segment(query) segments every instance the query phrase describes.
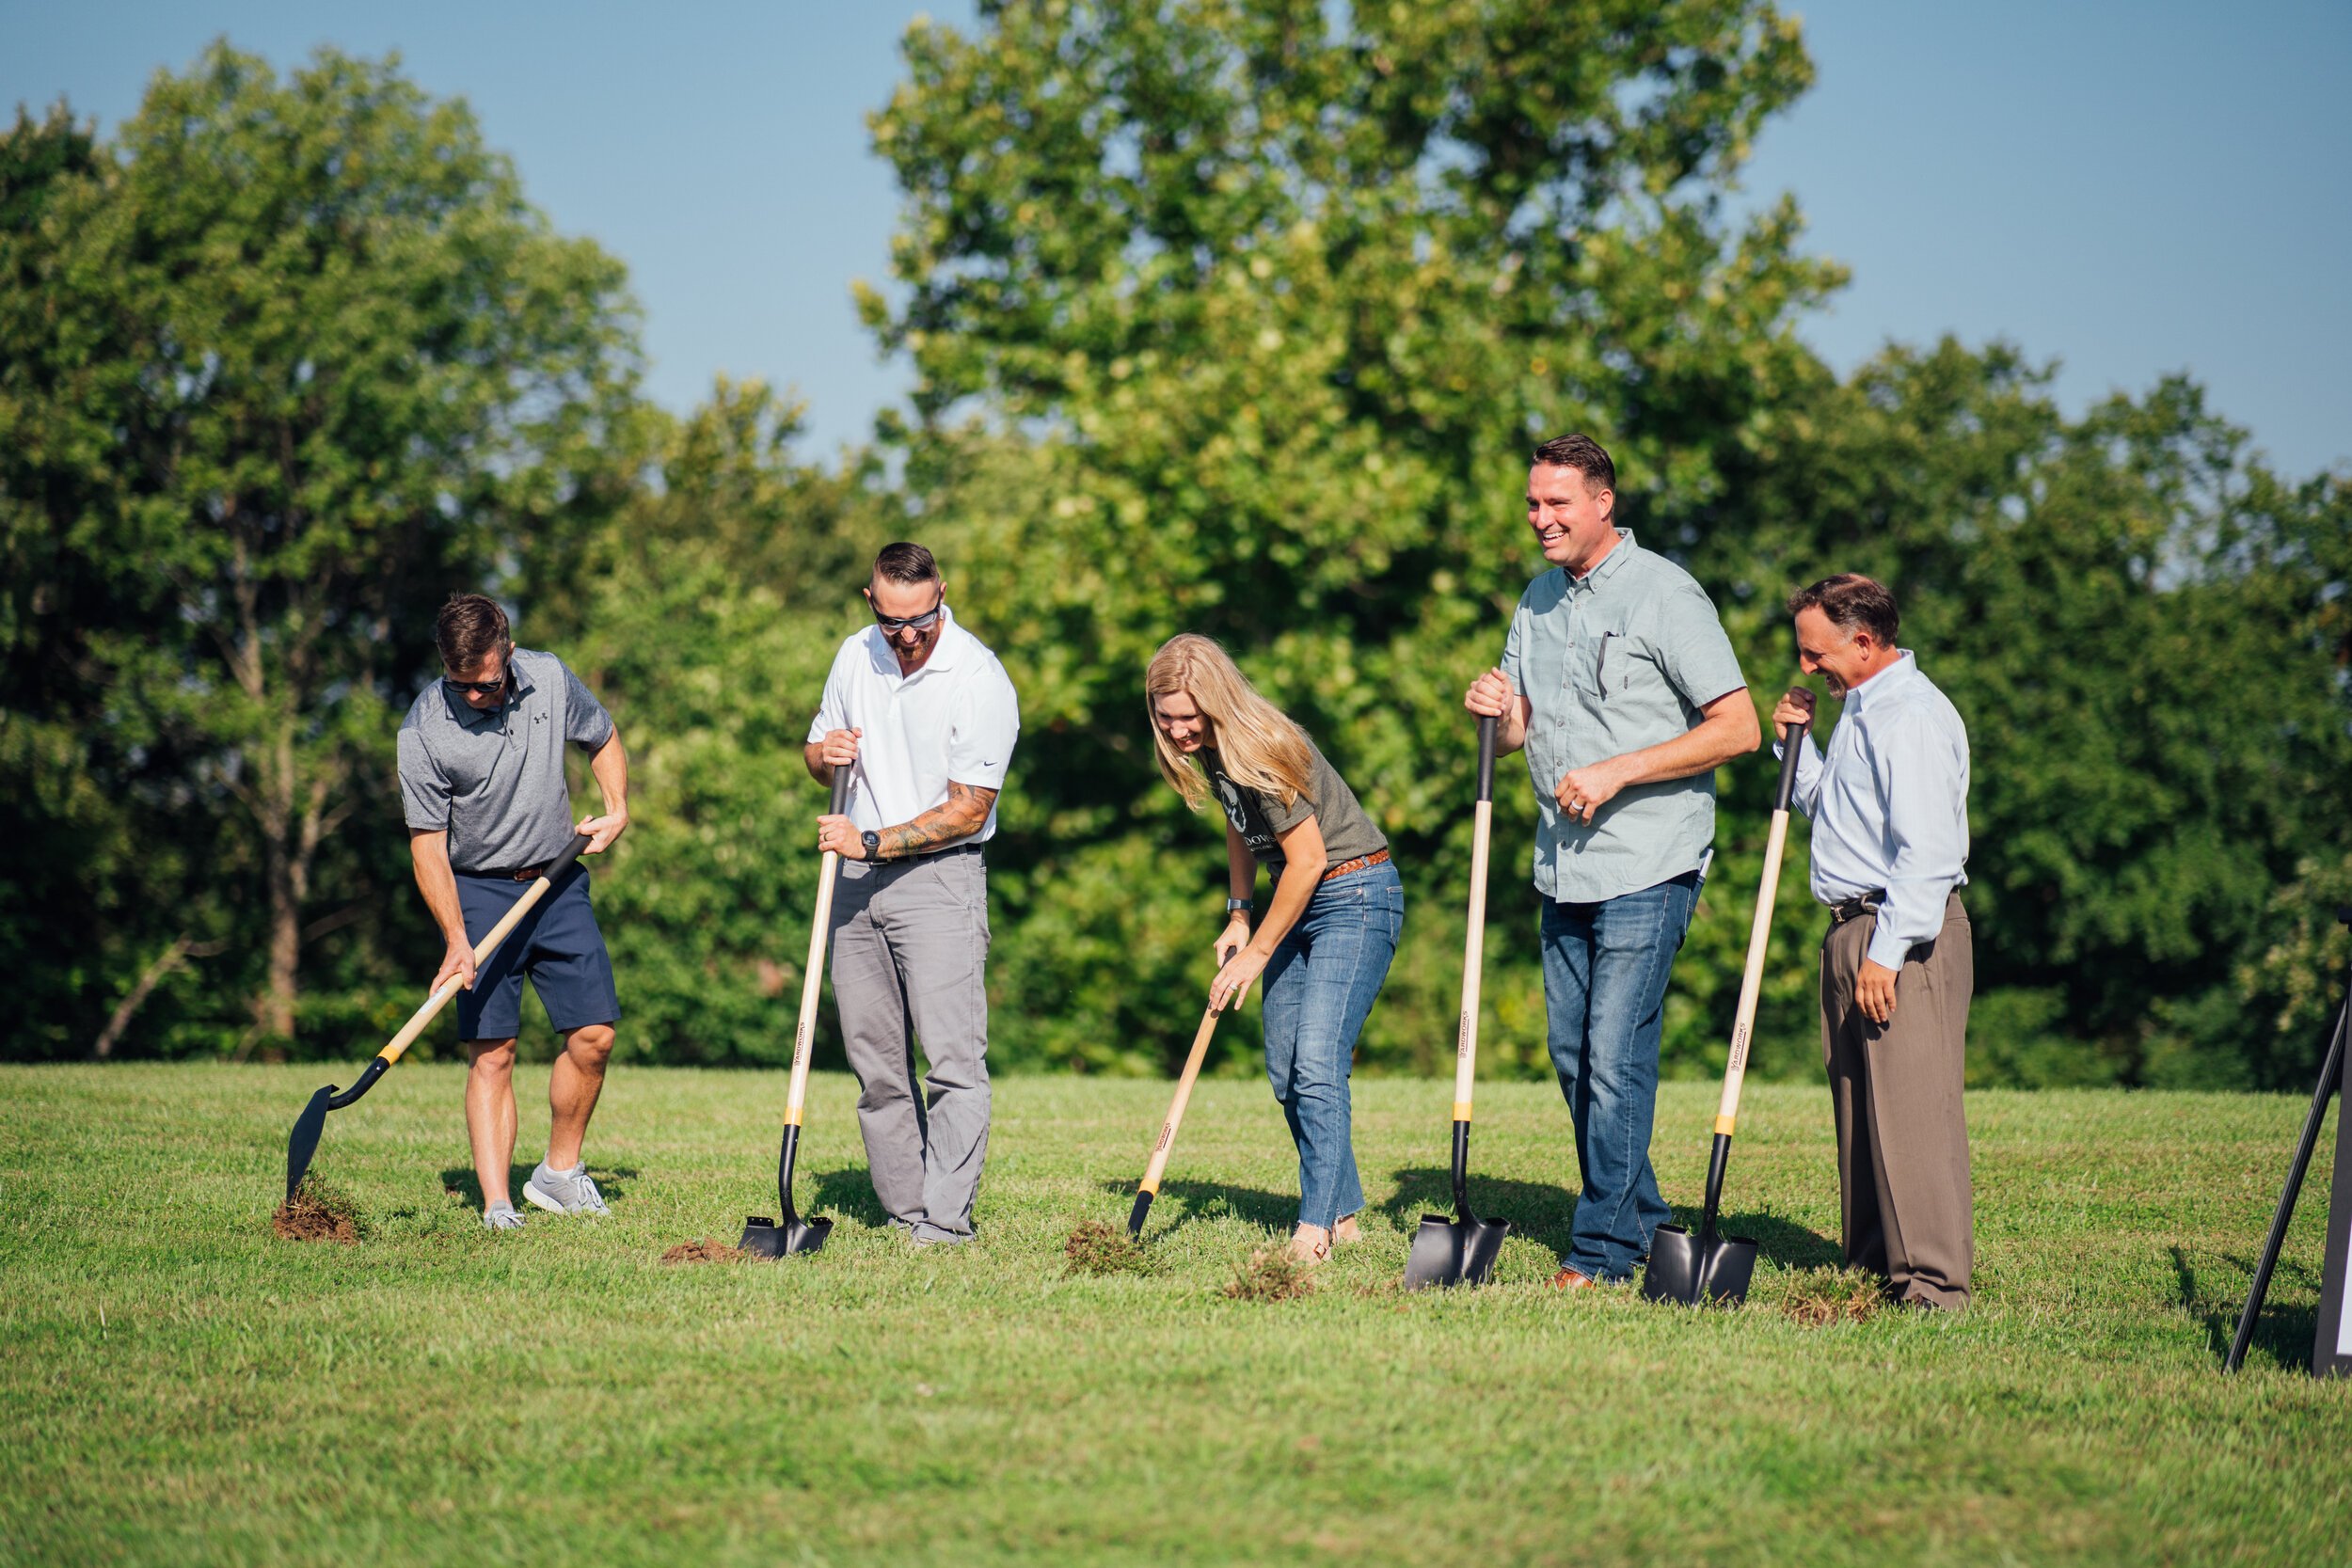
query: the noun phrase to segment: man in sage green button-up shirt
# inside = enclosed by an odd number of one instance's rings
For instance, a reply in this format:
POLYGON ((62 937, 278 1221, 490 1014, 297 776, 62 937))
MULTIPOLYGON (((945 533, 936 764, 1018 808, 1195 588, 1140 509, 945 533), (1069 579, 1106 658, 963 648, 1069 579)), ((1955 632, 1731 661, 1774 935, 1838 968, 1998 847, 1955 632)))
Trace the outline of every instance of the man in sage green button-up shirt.
POLYGON ((1760 727, 1735 655, 1706 593, 1688 573, 1614 526, 1614 465, 1590 438, 1571 435, 1547 442, 1534 452, 1527 489, 1528 521, 1551 569, 1532 582, 1514 614, 1501 667, 1481 676, 1465 697, 1471 712, 1499 717, 1502 750, 1524 749, 1541 814, 1533 871, 1544 903, 1541 929, 1551 1055, 1572 1115, 1581 1183, 1569 1250, 1553 1283, 1566 1289, 1628 1278, 1668 1213, 1648 1159, 1665 991, 1712 847, 1715 768, 1759 746, 1760 727))

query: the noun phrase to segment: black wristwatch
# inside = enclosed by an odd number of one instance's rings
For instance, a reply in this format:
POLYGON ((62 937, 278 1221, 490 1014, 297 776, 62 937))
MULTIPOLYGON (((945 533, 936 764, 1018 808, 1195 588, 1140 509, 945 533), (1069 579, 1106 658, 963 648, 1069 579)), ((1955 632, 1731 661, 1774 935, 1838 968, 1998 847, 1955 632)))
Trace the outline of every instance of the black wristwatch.
POLYGON ((869 863, 879 860, 880 836, 876 831, 863 831, 860 835, 865 853, 865 857, 869 863))
POLYGON ((1254 911, 1254 903, 1253 899, 1238 898, 1229 896, 1226 905, 1229 915, 1237 912, 1250 912, 1254 911))

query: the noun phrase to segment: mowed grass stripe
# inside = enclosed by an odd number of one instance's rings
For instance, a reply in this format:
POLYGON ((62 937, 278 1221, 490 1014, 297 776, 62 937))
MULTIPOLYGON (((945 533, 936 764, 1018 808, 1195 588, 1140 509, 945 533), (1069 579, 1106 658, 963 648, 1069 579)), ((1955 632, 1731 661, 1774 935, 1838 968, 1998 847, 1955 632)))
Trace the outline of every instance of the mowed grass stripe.
MULTIPOLYGON (((1764 1085, 1749 1091, 1726 1200, 1732 1225, 1766 1243, 1754 1300, 1740 1313, 1661 1310, 1622 1292, 1563 1300, 1545 1287, 1572 1207, 1573 1147, 1556 1092, 1545 1085, 1481 1085, 1474 1200, 1516 1222, 1490 1289, 1408 1296, 1393 1288, 1419 1213, 1443 1208, 1447 1084, 1367 1080, 1356 1088, 1369 1241, 1337 1255, 1309 1299, 1262 1307, 1219 1295, 1238 1259, 1294 1217, 1295 1158, 1263 1083, 1215 1079, 1200 1086, 1148 1232, 1153 1273, 1097 1279, 1065 1274, 1061 1241, 1081 1219, 1121 1220, 1168 1094, 1161 1083, 1001 1079, 978 1246, 916 1254, 879 1227, 844 1077, 816 1080, 800 1187, 802 1209, 842 1220, 822 1254, 780 1264, 661 1266, 660 1253, 770 1210, 782 1075, 616 1070, 589 1150, 615 1213, 491 1238, 473 1215, 454 1068, 412 1064, 328 1124, 317 1169, 356 1201, 371 1233, 360 1246, 279 1243, 269 1232, 288 1128, 319 1068, 0 1069, 0 1557, 39 1561, 797 1562, 1647 1560, 2320 1562, 2352 1558, 2352 1390, 2300 1373, 2317 1295, 2326 1148, 2246 1376, 2217 1369, 2301 1111, 2287 1098, 2071 1092, 1973 1096, 1980 1300, 1957 1322, 1894 1313, 1813 1329, 1776 1310, 1797 1270, 1834 1259, 1838 1201, 1822 1091, 1764 1085)), ((1714 1091, 1676 1084, 1662 1097, 1656 1157, 1670 1199, 1698 1196, 1714 1091)), ((526 1164, 544 1133, 544 1068, 520 1072, 526 1164)))

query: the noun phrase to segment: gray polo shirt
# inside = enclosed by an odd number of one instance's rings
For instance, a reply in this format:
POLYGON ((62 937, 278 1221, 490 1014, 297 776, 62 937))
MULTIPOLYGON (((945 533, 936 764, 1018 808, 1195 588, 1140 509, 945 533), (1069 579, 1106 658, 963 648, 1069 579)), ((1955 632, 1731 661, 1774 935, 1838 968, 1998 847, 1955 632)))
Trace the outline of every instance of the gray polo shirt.
POLYGON ((500 706, 479 713, 437 678, 417 697, 397 736, 398 774, 406 825, 413 830, 447 830, 450 863, 459 871, 512 870, 547 862, 564 849, 575 829, 564 771, 564 744, 571 741, 593 751, 602 747, 614 731, 612 719, 574 673, 553 654, 516 648, 512 655, 516 682, 500 706))
POLYGON ((1715 789, 1711 771, 1687 779, 1630 786, 1599 809, 1591 826, 1567 818, 1554 794, 1566 771, 1677 737, 1699 723, 1705 705, 1748 685, 1709 598, 1692 577, 1661 555, 1639 547, 1630 531, 1619 531, 1619 544, 1581 579, 1557 567, 1532 581, 1514 613, 1502 665, 1506 676, 1532 703, 1525 755, 1540 813, 1534 860, 1534 884, 1546 897, 1564 902, 1594 902, 1645 889, 1699 867, 1713 839, 1715 789))

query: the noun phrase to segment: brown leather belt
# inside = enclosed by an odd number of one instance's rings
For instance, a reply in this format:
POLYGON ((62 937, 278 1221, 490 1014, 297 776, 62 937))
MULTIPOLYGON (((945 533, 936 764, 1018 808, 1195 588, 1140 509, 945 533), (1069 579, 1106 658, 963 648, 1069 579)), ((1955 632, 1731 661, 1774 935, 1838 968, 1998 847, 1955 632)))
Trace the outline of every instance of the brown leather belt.
POLYGON ((1390 862, 1391 851, 1385 848, 1368 855, 1349 860, 1328 869, 1321 879, 1326 882, 1350 873, 1390 862))

